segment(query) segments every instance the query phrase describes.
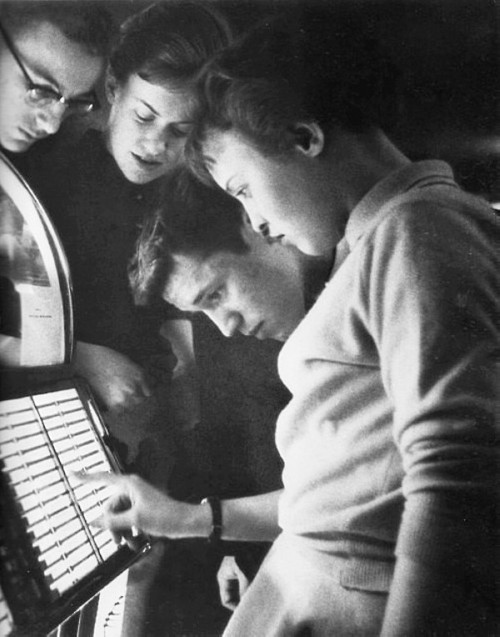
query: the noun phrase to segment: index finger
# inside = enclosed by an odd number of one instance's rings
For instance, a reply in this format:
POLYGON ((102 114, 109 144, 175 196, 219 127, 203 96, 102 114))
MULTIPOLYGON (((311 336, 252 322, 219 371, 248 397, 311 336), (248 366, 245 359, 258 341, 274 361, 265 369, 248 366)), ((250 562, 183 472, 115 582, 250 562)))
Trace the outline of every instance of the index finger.
POLYGON ((87 473, 83 471, 78 471, 76 472, 72 472, 72 477, 73 477, 83 483, 87 483, 100 484, 107 486, 117 486, 121 482, 122 478, 120 474, 104 472, 87 473))

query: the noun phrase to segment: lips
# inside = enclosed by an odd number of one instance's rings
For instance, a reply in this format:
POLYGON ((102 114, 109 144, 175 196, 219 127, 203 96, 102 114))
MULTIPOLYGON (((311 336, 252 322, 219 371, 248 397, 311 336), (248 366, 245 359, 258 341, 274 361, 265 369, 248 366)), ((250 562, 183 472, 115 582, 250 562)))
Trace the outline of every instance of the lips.
POLYGON ((23 129, 19 129, 20 133, 24 137, 26 141, 36 141, 43 138, 47 136, 46 134, 42 133, 36 133, 23 129))
POLYGON ((154 169, 162 165, 162 162, 157 159, 149 157, 140 156, 133 152, 132 151, 132 155, 136 161, 141 167, 154 169))
POLYGON ((278 243, 282 243, 285 236, 284 234, 279 234, 281 235, 269 235, 265 238, 269 244, 278 243))

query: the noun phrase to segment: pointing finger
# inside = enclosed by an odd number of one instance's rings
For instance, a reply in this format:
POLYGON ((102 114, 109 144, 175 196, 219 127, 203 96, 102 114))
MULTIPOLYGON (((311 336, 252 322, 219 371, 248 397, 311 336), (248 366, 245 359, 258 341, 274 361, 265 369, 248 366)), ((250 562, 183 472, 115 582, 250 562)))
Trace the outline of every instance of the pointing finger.
POLYGON ((122 476, 118 474, 103 472, 87 473, 82 471, 78 471, 71 474, 75 479, 83 483, 87 483, 100 484, 108 486, 117 486, 122 480, 122 476))

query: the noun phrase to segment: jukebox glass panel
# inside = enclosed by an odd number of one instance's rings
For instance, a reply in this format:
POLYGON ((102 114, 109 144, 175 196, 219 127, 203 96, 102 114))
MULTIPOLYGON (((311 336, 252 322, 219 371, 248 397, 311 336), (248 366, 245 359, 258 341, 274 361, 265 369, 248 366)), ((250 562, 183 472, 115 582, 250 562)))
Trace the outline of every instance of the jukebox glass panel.
POLYGON ((59 242, 44 210, 24 180, 4 156, 0 154, 0 367, 33 367, 55 365, 69 362, 72 342, 72 323, 69 275, 66 259, 59 242))

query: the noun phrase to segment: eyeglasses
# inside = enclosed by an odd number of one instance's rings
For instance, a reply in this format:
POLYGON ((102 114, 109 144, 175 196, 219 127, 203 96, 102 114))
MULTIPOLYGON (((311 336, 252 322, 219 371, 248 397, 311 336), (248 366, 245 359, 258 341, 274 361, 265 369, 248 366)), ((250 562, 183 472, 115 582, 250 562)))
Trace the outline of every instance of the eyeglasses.
POLYGON ((31 78, 21 60, 8 34, 0 22, 0 32, 8 48, 22 72, 28 85, 26 92, 26 101, 30 104, 41 107, 50 107, 56 104, 63 104, 70 112, 82 115, 101 108, 97 97, 94 92, 89 98, 66 98, 59 92, 49 87, 37 84, 31 78))

